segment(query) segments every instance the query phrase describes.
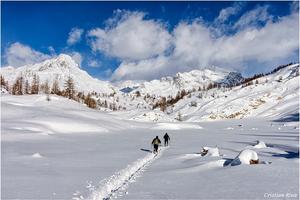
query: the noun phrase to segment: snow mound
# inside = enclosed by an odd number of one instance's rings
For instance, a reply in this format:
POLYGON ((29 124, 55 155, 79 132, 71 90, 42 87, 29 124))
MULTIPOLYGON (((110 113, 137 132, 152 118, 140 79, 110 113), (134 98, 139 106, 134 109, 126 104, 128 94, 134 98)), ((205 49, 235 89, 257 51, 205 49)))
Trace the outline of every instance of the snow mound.
POLYGON ((244 164, 249 164, 247 165, 251 164, 251 160, 256 161, 258 161, 258 156, 256 152, 252 150, 248 149, 244 149, 246 150, 241 151, 238 155, 230 164, 232 166, 234 166, 244 164))
POLYGON ((160 130, 173 130, 190 129, 202 129, 202 127, 198 125, 194 124, 180 123, 159 123, 154 127, 153 128, 153 129, 160 130))
POLYGON ((226 130, 233 130, 235 128, 231 127, 227 127, 227 128, 224 129, 226 130))
POLYGON ((31 157, 36 158, 43 158, 43 156, 39 153, 35 153, 31 155, 31 157))
POLYGON ((203 149, 201 153, 202 156, 207 156, 216 157, 220 156, 219 151, 220 150, 216 147, 203 147, 203 149))
POLYGON ((257 141, 257 143, 258 144, 254 145, 254 148, 260 149, 261 148, 266 148, 267 147, 265 143, 262 141, 257 141))

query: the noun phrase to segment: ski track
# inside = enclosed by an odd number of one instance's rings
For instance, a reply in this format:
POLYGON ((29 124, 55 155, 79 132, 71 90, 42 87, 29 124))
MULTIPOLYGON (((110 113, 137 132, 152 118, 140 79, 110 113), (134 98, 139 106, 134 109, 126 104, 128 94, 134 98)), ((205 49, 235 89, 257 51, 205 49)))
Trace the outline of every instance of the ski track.
POLYGON ((147 155, 143 158, 139 159, 126 167, 126 168, 116 173, 107 179, 105 179, 100 182, 104 182, 104 185, 99 187, 99 188, 92 192, 91 196, 90 196, 86 199, 97 200, 108 200, 112 198, 116 198, 120 196, 124 195, 126 189, 129 184, 134 181, 137 177, 141 176, 142 173, 145 169, 147 167, 154 161, 160 157, 165 149, 169 147, 161 147, 158 153, 159 154, 156 154, 152 153, 147 155))

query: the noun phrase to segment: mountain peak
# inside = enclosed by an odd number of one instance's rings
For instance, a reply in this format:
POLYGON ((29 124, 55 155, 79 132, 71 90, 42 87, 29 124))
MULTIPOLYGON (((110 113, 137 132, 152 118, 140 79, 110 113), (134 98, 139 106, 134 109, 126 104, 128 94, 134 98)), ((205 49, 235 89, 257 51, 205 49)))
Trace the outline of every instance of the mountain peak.
POLYGON ((60 54, 59 56, 55 58, 55 61, 59 63, 61 66, 66 67, 66 66, 71 67, 79 67, 79 66, 72 57, 66 54, 60 54))

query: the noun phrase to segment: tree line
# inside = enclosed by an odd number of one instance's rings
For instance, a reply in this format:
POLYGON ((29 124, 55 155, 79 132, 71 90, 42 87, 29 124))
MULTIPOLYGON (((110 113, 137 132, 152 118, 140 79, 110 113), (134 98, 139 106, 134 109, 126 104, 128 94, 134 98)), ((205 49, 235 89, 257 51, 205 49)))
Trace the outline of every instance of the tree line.
POLYGON ((58 79, 56 77, 53 81, 52 86, 49 85, 49 81, 47 80, 42 84, 39 77, 37 74, 34 74, 31 83, 21 75, 16 78, 15 82, 11 86, 2 74, 0 77, 1 86, 1 90, 5 89, 9 94, 16 95, 24 95, 47 94, 47 100, 51 100, 49 94, 53 94, 84 103, 91 108, 97 108, 97 103, 90 93, 86 95, 82 92, 76 92, 75 87, 74 79, 70 76, 65 80, 63 89, 60 88, 58 79))

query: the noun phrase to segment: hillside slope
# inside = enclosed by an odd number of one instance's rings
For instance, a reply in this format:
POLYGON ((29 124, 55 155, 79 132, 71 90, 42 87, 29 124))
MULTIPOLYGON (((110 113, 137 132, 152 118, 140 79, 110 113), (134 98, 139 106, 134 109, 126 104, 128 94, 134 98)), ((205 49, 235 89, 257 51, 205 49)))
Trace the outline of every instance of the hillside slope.
POLYGON ((99 80, 92 77, 85 71, 81 69, 75 61, 68 55, 64 54, 60 54, 58 57, 51 59, 46 60, 43 62, 31 65, 27 65, 17 68, 11 67, 7 67, 1 68, 1 76, 2 74, 11 86, 18 76, 22 75, 24 78, 24 80, 28 80, 31 84, 34 74, 38 75, 40 79, 40 84, 44 83, 48 80, 51 88, 55 79, 57 79, 59 84, 60 89, 63 89, 65 83, 69 76, 74 79, 75 85, 75 90, 80 91, 90 92, 95 91, 101 93, 105 93, 109 94, 114 92, 116 89, 108 82, 99 80))

